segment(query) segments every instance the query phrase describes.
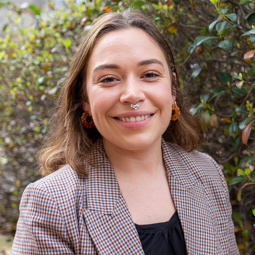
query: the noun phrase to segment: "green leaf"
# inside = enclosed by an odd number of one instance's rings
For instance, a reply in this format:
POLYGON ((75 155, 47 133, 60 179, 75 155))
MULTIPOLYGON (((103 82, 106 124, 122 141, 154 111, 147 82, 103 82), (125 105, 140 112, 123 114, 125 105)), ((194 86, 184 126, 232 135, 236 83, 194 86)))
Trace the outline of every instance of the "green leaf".
POLYGON ((229 18, 231 21, 236 22, 237 18, 237 15, 234 13, 230 13, 232 14, 226 14, 225 16, 229 18))
POLYGON ((142 7, 143 5, 144 7, 145 2, 141 0, 137 0, 135 1, 131 4, 131 8, 134 9, 138 9, 142 7))
POLYGON ((251 169, 249 167, 245 169, 245 173, 248 177, 251 173, 251 169))
POLYGON ((67 49, 68 48, 70 47, 72 43, 71 39, 67 38, 64 40, 64 45, 67 49))
POLYGON ((223 83, 228 84, 228 81, 231 85, 232 79, 231 73, 230 75, 228 72, 227 72, 221 72, 220 71, 219 76, 220 79, 223 83))
POLYGON ((253 3, 252 1, 246 0, 245 1, 241 1, 240 4, 241 5, 253 3))
POLYGON ((204 27, 201 32, 201 36, 205 36, 207 29, 207 27, 204 27))
MULTIPOLYGON (((253 169, 252 174, 252 178, 255 182, 255 170, 253 169)), ((251 160, 250 164, 253 164, 253 158, 251 157, 250 156, 251 160)), ((249 163, 248 160, 247 162, 249 163)))
POLYGON ((190 113, 193 115, 194 115, 202 109, 204 108, 203 104, 201 102, 197 107, 193 107, 190 109, 190 113))
POLYGON ((252 117, 247 117, 239 123, 239 127, 241 130, 245 129, 245 128, 250 120, 251 120, 252 117))
POLYGON ((39 9, 34 5, 29 5, 29 9, 33 11, 35 15, 40 16, 41 15, 40 10, 41 9, 39 9))
POLYGON ((192 72, 191 77, 195 78, 199 75, 203 68, 202 67, 198 67, 200 68, 197 68, 192 72))
POLYGON ((18 196, 19 193, 17 189, 14 189, 13 191, 13 195, 16 196, 18 196))
POLYGON ((216 8, 219 3, 219 0, 210 0, 211 4, 212 3, 216 8))
POLYGON ((239 169, 237 170, 240 175, 242 176, 246 176, 245 172, 243 170, 239 169))
POLYGON ((238 223, 238 224, 242 229, 243 225, 243 222, 241 217, 239 213, 235 211, 233 211, 232 215, 234 222, 238 223))
POLYGON ((238 53, 240 52, 237 50, 236 51, 232 51, 231 54, 231 56, 234 56, 238 53))
POLYGON ((238 192, 237 197, 237 201, 241 201, 242 197, 242 191, 241 188, 238 192))
POLYGON ((226 14, 227 13, 229 9, 226 7, 222 7, 224 8, 219 8, 219 10, 222 14, 226 14))
POLYGON ((11 205, 12 208, 14 209, 18 207, 18 204, 14 202, 12 202, 11 205))
POLYGON ((210 90, 211 94, 212 93, 225 91, 228 90, 224 87, 216 87, 210 90))
POLYGON ((200 95, 200 100, 202 101, 203 99, 204 103, 208 103, 207 102, 210 96, 210 93, 206 94, 204 94, 200 95))
POLYGON ((216 24, 216 30, 217 30, 219 34, 223 34, 225 35, 228 31, 231 27, 232 28, 236 27, 236 25, 232 25, 230 24, 226 21, 223 21, 216 24))
POLYGON ((206 41, 218 39, 218 37, 212 36, 198 36, 200 37, 196 37, 194 41, 194 45, 197 47, 198 46, 204 42, 206 41))
POLYGON ((239 107, 235 109, 235 112, 238 112, 246 114, 249 112, 244 109, 240 107, 239 107))
POLYGON ((252 43, 255 43, 255 36, 250 36, 250 38, 249 38, 252 43))
MULTIPOLYGON (((159 9, 158 5, 154 4, 151 5, 157 10, 159 9)), ((157 19, 158 21, 158 18, 157 19)), ((156 19, 155 18, 155 20, 156 20, 156 19)))
POLYGON ((240 80, 242 79, 238 76, 231 76, 236 79, 240 80))
POLYGON ((255 22, 255 12, 248 14, 246 17, 247 20, 250 25, 253 25, 255 22))
POLYGON ((255 35, 255 28, 253 29, 252 29, 243 34, 242 35, 242 36, 251 35, 251 34, 255 35))
POLYGON ((219 42, 218 47, 222 48, 223 49, 228 50, 232 48, 233 40, 231 39, 226 39, 226 40, 219 42))
POLYGON ((244 176, 239 176, 235 177, 229 180, 228 184, 229 186, 242 182, 246 180, 244 176))
POLYGON ((4 32, 7 28, 9 24, 7 23, 3 26, 2 31, 4 32))
POLYGON ((247 93, 247 91, 243 88, 239 87, 239 88, 235 86, 236 87, 232 87, 232 91, 235 96, 235 94, 242 95, 246 95, 247 93))
POLYGON ((178 5, 180 2, 180 0, 173 0, 174 4, 178 5))
POLYGON ((237 130, 238 126, 239 125, 235 122, 234 122, 230 124, 229 129, 230 134, 235 134, 237 130))
POLYGON ((218 21, 219 20, 214 20, 208 27, 209 32, 211 32, 215 25, 218 21))
POLYGON ((249 75, 254 76, 255 76, 255 65, 254 65, 250 68, 249 73, 249 75))
POLYGON ((252 212, 255 217, 255 209, 253 209, 252 212))
POLYGON ((194 52, 197 47, 195 44, 192 44, 190 47, 189 45, 188 52, 190 55, 194 52))

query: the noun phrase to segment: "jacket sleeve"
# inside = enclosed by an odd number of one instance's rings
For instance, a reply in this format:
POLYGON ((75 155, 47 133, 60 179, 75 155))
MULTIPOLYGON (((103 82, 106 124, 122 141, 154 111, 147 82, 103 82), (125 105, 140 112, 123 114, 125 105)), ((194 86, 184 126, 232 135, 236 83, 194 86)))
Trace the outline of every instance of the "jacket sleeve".
POLYGON ((230 255, 238 255, 240 254, 237 246, 234 230, 234 226, 232 218, 232 206, 230 202, 229 192, 228 190, 228 186, 225 179, 224 175, 219 166, 214 159, 207 155, 215 166, 219 174, 222 181, 222 184, 224 188, 226 194, 226 198, 228 210, 228 216, 229 222, 228 220, 229 231, 229 235, 228 239, 230 247, 230 255))
POLYGON ((48 191, 44 187, 36 185, 36 184, 30 184, 25 190, 22 197, 20 205, 20 216, 18 221, 16 233, 13 244, 12 251, 13 255, 17 254, 20 255, 24 254, 28 255, 55 254, 75 254, 72 250, 71 243, 69 242, 66 228, 64 220, 61 214, 61 208, 58 207, 48 191))

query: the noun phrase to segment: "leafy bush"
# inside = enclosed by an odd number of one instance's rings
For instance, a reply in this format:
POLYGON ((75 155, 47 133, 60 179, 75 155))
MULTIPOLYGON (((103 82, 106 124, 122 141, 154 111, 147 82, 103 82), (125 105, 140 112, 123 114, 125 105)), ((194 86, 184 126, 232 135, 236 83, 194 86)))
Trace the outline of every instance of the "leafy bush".
POLYGON ((11 11, 8 24, 3 27, 4 35, 0 40, 0 79, 1 139, 0 158, 1 166, 0 173, 1 177, 0 184, 2 188, 0 192, 1 204, 0 224, 5 231, 14 231, 18 213, 17 208, 21 194, 25 186, 38 178, 35 156, 38 147, 48 128, 48 120, 56 96, 62 83, 65 79, 71 57, 80 40, 96 16, 104 11, 122 10, 126 7, 141 8, 150 14, 159 28, 169 40, 174 50, 182 86, 191 97, 191 112, 200 114, 206 133, 202 149, 214 157, 221 165, 229 186, 237 240, 241 254, 251 254, 255 252, 255 232, 253 227, 255 204, 255 173, 254 169, 255 151, 255 86, 255 26, 254 2, 242 0, 221 1, 213 0, 189 1, 171 0, 159 2, 153 1, 133 1, 123 0, 107 1, 98 0, 94 1, 68 1, 64 9, 55 11, 53 2, 49 2, 49 12, 42 14, 40 9, 33 5, 20 7, 6 2, 1 5, 11 11), (22 17, 29 14, 35 21, 32 27, 24 26, 22 17))

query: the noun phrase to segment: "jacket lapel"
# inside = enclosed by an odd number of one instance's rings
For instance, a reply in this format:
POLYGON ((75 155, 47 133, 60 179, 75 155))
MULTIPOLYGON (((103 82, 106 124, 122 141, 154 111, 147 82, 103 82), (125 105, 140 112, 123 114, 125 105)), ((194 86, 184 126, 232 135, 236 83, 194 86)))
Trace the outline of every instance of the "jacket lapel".
POLYGON ((169 146, 170 145, 163 141, 162 144, 164 163, 166 168, 168 181, 170 185, 170 191, 182 225, 188 254, 197 254, 195 255, 204 254, 217 255, 222 254, 216 240, 215 231, 212 219, 212 214, 208 205, 209 201, 207 196, 206 191, 199 180, 199 176, 203 171, 192 161, 192 153, 186 153, 177 146, 173 145, 169 146))
POLYGON ((89 168, 87 181, 86 182, 86 208, 84 212, 84 217, 88 231, 95 245, 98 254, 136 254, 134 255, 144 254, 136 229, 134 225, 129 211, 120 190, 114 171, 104 153, 102 147, 103 149, 102 141, 99 141, 96 145, 96 147, 93 151, 93 158, 97 159, 93 166, 87 164, 87 169, 89 168))

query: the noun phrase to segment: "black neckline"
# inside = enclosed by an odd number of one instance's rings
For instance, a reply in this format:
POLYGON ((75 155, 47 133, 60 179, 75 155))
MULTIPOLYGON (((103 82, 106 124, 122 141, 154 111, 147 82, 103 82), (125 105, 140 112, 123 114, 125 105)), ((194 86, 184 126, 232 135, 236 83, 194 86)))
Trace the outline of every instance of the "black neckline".
POLYGON ((144 225, 135 224, 137 231, 155 231, 165 230, 170 228, 170 227, 174 226, 176 221, 178 220, 178 215, 176 210, 175 213, 171 216, 170 220, 166 222, 162 222, 150 224, 142 224, 144 225))

